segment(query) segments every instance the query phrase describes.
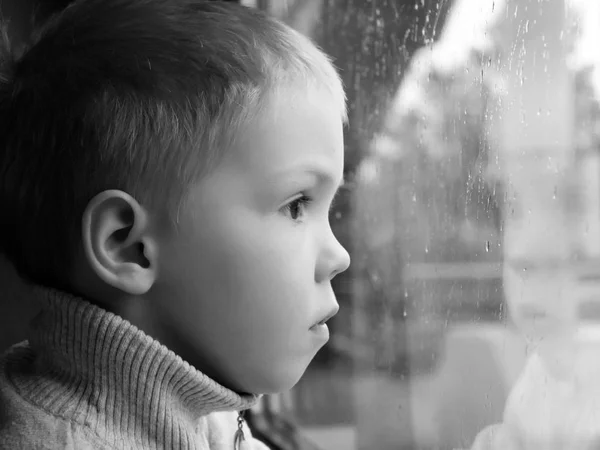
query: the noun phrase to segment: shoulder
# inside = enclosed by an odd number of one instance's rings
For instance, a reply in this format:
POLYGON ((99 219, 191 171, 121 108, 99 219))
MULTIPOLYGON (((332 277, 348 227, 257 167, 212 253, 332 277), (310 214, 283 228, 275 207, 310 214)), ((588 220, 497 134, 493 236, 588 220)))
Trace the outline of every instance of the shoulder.
MULTIPOLYGON (((68 450, 109 450, 109 446, 84 428, 62 418, 49 414, 41 407, 28 402, 12 382, 11 377, 13 375, 7 365, 7 359, 14 358, 16 352, 26 355, 26 345, 20 344, 11 349, 10 352, 0 358, 0 450, 28 449, 35 450, 53 450, 58 448, 68 450)), ((36 385, 32 384, 31 389, 35 389, 36 385)))
POLYGON ((538 354, 534 353, 528 359, 522 371, 512 389, 508 399, 507 404, 513 407, 517 404, 523 404, 530 401, 534 398, 547 396, 548 391, 551 391, 551 386, 553 383, 553 378, 548 373, 538 354))
POLYGON ((517 450, 521 447, 516 436, 512 434, 509 428, 504 424, 496 424, 488 427, 481 431, 477 436, 470 450, 517 450))

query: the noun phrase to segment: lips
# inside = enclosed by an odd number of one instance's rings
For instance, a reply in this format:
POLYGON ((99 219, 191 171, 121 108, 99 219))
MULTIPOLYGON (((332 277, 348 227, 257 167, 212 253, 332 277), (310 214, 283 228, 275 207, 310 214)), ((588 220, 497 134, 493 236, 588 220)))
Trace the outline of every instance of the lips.
POLYGON ((337 305, 336 305, 323 316, 322 319, 317 322, 313 325, 310 327, 312 328, 316 327, 320 325, 324 325, 327 321, 336 315, 339 310, 339 306, 337 305))
POLYGON ((521 324, 527 327, 533 327, 532 330, 550 332, 555 331, 562 327, 564 320, 559 318, 553 314, 541 308, 528 306, 520 309, 518 315, 521 321, 521 324))

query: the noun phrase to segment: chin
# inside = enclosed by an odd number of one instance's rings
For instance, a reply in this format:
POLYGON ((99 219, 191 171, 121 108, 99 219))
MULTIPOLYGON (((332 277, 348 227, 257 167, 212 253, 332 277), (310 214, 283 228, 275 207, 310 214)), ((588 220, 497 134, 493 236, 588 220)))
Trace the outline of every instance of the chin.
MULTIPOLYGON (((300 367, 288 367, 270 371, 268 373, 258 373, 252 377, 245 377, 244 382, 240 384, 244 392, 255 394, 276 394, 289 391, 299 382, 308 367, 308 363, 300 367)), ((265 369, 262 368, 261 372, 265 369)))

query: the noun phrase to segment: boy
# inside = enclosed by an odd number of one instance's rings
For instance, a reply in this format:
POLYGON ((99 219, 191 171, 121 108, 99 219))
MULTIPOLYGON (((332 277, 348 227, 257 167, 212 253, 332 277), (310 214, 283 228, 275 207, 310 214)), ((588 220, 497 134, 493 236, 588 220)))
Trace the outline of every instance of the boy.
POLYGON ((509 251, 505 250, 504 271, 504 289, 509 312, 517 331, 523 335, 527 344, 527 359, 507 398, 501 422, 483 429, 476 438, 471 450, 511 450, 562 449, 595 450, 600 448, 600 391, 597 381, 600 375, 600 365, 597 358, 600 341, 597 324, 582 319, 582 307, 590 306, 589 300, 595 292, 593 286, 582 284, 577 270, 567 270, 569 264, 575 266, 567 246, 548 246, 548 237, 560 235, 562 224, 558 221, 547 224, 531 222, 532 229, 523 228, 518 232, 515 225, 507 221, 505 228, 509 251))
POLYGON ((345 98, 339 78, 329 60, 305 38, 259 12, 234 4, 193 0, 79 0, 48 23, 21 57, 4 59, 0 93, 0 246, 32 288, 44 311, 35 319, 29 341, 13 346, 0 361, 0 449, 131 449, 135 448, 204 449, 265 448, 249 437, 242 417, 232 413, 250 408, 261 394, 290 390, 329 335, 324 323, 339 309, 329 281, 349 266, 349 256, 332 234, 327 212, 342 181, 345 98))

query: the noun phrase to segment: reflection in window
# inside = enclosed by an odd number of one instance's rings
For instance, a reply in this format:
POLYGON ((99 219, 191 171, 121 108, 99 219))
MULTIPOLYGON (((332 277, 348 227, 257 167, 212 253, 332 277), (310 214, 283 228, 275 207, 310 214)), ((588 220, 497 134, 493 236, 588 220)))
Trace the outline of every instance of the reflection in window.
POLYGON ((254 2, 314 38, 334 59, 347 85, 351 121, 346 134, 346 190, 332 216, 332 226, 353 255, 353 268, 334 285, 343 310, 332 325, 332 341, 290 395, 270 399, 270 407, 300 426, 303 435, 322 449, 501 449, 598 448, 600 444, 600 362, 600 167, 600 3, 596 0, 433 0, 392 1, 292 0, 277 2, 254 2))

